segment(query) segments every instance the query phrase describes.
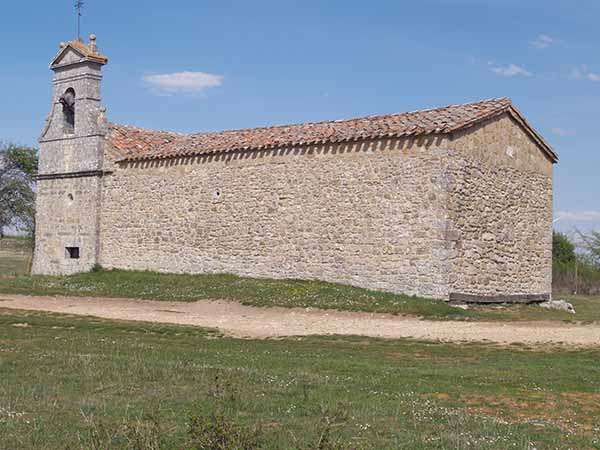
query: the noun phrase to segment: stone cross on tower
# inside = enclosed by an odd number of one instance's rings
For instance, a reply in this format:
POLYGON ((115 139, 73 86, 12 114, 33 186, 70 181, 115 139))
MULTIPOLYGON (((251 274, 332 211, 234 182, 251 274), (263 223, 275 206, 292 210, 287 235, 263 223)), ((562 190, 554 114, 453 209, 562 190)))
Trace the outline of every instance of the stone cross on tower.
POLYGON ((51 110, 40 138, 39 169, 37 192, 37 222, 38 226, 33 269, 34 273, 71 273, 89 270, 97 263, 98 245, 98 216, 103 167, 103 155, 107 125, 101 100, 102 68, 109 60, 99 52, 95 36, 91 34, 88 44, 76 40, 60 44, 59 51, 49 66, 54 73, 51 110))

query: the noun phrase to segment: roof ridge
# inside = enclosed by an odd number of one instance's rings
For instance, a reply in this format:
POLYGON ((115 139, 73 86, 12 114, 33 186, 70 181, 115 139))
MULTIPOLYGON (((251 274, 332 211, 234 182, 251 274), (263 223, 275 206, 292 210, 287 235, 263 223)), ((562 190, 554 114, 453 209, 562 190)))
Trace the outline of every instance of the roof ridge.
POLYGON ((507 107, 512 105, 512 100, 508 97, 496 97, 473 102, 460 104, 452 104, 441 107, 421 109, 410 111, 385 114, 378 114, 362 116, 358 116, 344 119, 333 119, 311 122, 290 123, 286 124, 267 126, 251 127, 199 132, 187 133, 147 128, 124 124, 110 123, 109 125, 116 127, 125 127, 143 131, 174 134, 185 137, 203 136, 215 134, 235 133, 264 130, 272 130, 290 127, 301 126, 322 125, 327 124, 344 123, 361 120, 370 119, 384 119, 399 116, 440 111, 452 108, 469 107, 489 103, 505 101, 508 102, 507 107))
POLYGON ((345 119, 218 131, 211 131, 193 134, 145 129, 130 125, 109 124, 111 131, 109 139, 114 149, 121 153, 122 157, 119 161, 158 159, 214 154, 238 151, 272 149, 300 145, 352 142, 369 139, 412 137, 428 135, 448 135, 460 130, 464 130, 484 121, 506 113, 511 115, 537 143, 553 162, 557 161, 557 156, 552 149, 529 124, 507 97, 501 97, 463 104, 455 104, 437 108, 425 109, 401 113, 367 116, 345 119))
POLYGON ((171 134, 180 136, 185 137, 192 136, 195 134, 176 132, 177 131, 161 130, 155 129, 126 124, 122 124, 113 122, 108 122, 108 126, 112 128, 126 128, 131 129, 136 131, 149 132, 158 133, 171 134))

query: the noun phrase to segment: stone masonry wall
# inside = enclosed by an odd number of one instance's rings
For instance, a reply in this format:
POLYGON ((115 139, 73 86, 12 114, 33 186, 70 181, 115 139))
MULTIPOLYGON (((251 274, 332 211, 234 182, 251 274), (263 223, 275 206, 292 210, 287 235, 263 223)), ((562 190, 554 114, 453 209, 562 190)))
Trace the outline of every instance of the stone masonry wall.
POLYGON ((452 259, 449 280, 451 293, 456 293, 486 296, 529 294, 550 294, 552 278, 552 164, 523 130, 509 115, 504 116, 456 136, 452 145, 456 154, 449 161, 449 173, 452 179, 448 208, 451 226, 449 235, 452 259))
POLYGON ((53 83, 53 89, 51 107, 40 141, 40 174, 50 174, 97 170, 101 168, 106 129, 105 119, 100 101, 101 75, 100 65, 90 63, 70 66, 56 71, 53 83), (60 96, 70 87, 76 91, 75 114, 75 131, 71 134, 65 132, 63 108, 59 101, 60 96))
POLYGON ((37 226, 33 270, 34 274, 68 274, 90 270, 97 263, 100 199, 102 186, 101 173, 105 145, 106 122, 100 100, 101 80, 101 64, 92 62, 79 62, 80 56, 74 57, 72 50, 68 50, 59 66, 53 66, 54 76, 51 109, 40 139, 40 152, 39 177, 37 188, 36 211, 37 226), (66 118, 59 99, 69 89, 73 89, 76 95, 74 127, 65 127, 66 118), (67 246, 79 248, 79 258, 74 258, 66 251, 67 246))
POLYGON ((228 154, 217 157, 205 157, 122 164, 110 175, 105 177, 102 201, 100 264, 109 268, 198 273, 229 273, 258 277, 318 279, 395 292, 445 298, 448 294, 449 257, 445 239, 446 228, 447 180, 445 165, 447 160, 447 141, 390 140, 355 144, 228 154))
POLYGON ((97 177, 75 178, 47 180, 41 180, 37 182, 36 225, 36 244, 33 273, 40 274, 68 274, 90 270, 96 262, 99 205, 98 203, 101 179, 97 177), (69 259, 66 253, 66 247, 80 247, 80 259, 69 259))
POLYGON ((100 226, 100 263, 108 268, 194 273, 230 273, 258 277, 318 279, 389 291, 448 299, 452 293, 482 296, 504 296, 551 293, 552 164, 519 124, 506 115, 446 139, 376 141, 347 145, 307 147, 111 165, 114 173, 104 177, 100 226))

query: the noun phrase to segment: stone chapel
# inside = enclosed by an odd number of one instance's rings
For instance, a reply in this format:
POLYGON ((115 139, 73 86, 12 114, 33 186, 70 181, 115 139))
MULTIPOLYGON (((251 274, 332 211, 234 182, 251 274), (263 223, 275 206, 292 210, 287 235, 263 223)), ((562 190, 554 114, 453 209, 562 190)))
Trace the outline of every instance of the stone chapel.
POLYGON ((88 271, 98 264, 104 268, 182 273, 229 273, 252 277, 316 279, 374 289, 449 300, 488 302, 499 301, 543 301, 551 296, 552 258, 553 168, 558 155, 506 97, 419 111, 322 122, 192 134, 148 130, 109 122, 101 97, 102 69, 108 62, 91 35, 88 44, 78 40, 62 44, 50 67, 54 74, 51 109, 40 139, 40 165, 37 189, 37 221, 34 274, 69 274, 88 271))

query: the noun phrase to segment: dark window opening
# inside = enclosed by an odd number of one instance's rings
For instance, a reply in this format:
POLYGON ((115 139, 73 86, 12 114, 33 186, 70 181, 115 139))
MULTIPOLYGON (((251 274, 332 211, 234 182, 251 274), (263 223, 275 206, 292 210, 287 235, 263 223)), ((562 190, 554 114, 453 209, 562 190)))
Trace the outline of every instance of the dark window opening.
POLYGON ((70 134, 74 134, 75 120, 75 92, 72 88, 68 88, 65 92, 60 98, 59 101, 62 105, 63 109, 64 123, 64 129, 65 133, 70 134))
POLYGON ((80 257, 80 251, 79 247, 66 247, 66 252, 67 258, 72 259, 79 259, 80 257))
POLYGON ((64 126, 65 133, 72 134, 74 134, 75 120, 75 115, 73 110, 64 110, 65 118, 65 128, 64 126))

